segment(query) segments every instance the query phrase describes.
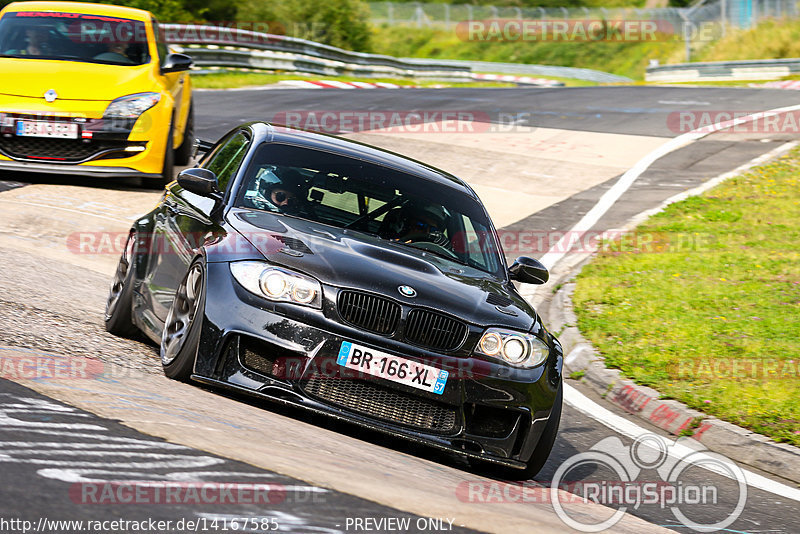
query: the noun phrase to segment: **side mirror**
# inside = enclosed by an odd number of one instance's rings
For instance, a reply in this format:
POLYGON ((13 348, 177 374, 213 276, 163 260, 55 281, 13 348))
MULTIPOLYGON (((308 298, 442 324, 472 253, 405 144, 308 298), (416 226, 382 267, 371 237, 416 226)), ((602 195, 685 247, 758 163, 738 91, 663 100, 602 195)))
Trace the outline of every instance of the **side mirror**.
POLYGON ((201 196, 212 198, 219 201, 222 197, 222 193, 219 189, 215 173, 207 169, 199 168, 191 168, 180 172, 177 178, 177 182, 183 189, 201 196))
POLYGON ((517 258, 513 264, 509 268, 509 274, 511 279, 524 283, 535 284, 545 284, 549 279, 549 273, 546 267, 538 260, 524 256, 517 258))
POLYGON ((163 74, 175 72, 180 72, 189 70, 193 64, 193 60, 191 57, 184 54, 173 53, 167 55, 163 64, 161 67, 161 73, 163 74))

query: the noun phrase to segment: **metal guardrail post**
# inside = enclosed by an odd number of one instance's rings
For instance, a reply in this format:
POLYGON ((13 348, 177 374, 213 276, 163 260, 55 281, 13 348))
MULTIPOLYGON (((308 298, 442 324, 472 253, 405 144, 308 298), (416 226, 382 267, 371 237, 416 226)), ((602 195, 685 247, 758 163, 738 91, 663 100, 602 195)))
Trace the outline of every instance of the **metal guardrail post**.
POLYGON ((720 8, 721 10, 720 18, 721 26, 721 37, 725 37, 727 29, 727 22, 728 24, 727 15, 727 0, 721 0, 720 8))

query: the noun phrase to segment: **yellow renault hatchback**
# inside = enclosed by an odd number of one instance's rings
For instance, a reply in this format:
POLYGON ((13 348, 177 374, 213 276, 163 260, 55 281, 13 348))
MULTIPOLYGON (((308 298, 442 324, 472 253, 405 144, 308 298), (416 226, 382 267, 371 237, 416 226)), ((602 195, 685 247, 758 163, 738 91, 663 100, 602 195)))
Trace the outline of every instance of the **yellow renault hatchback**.
POLYGON ((20 2, 7 5, 0 13, 0 170, 23 171, 108 177, 141 177, 150 184, 160 186, 172 180, 173 164, 188 164, 194 140, 191 86, 188 72, 192 59, 182 54, 169 54, 157 22, 150 12, 117 6, 70 2, 20 2))

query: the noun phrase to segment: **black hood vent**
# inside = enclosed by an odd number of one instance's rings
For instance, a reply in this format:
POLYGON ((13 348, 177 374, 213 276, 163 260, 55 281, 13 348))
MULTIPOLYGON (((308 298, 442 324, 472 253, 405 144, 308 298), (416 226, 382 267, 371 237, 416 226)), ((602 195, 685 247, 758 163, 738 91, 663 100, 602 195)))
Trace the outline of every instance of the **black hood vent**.
POLYGON ((490 305, 505 307, 513 304, 513 301, 509 298, 505 296, 494 293, 489 293, 486 300, 488 304, 492 304, 490 305))

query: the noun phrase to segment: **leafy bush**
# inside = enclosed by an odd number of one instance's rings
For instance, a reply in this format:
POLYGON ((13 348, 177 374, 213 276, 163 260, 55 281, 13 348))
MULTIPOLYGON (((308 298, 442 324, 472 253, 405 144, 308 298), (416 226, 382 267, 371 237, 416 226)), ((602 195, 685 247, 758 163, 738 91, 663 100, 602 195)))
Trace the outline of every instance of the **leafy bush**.
POLYGON ((322 2, 315 0, 294 0, 290 2, 275 0, 245 0, 238 8, 237 20, 252 22, 271 22, 270 27, 282 28, 286 35, 317 41, 329 45, 357 51, 369 51, 371 47, 370 42, 369 9, 362 0, 326 0, 322 2))

